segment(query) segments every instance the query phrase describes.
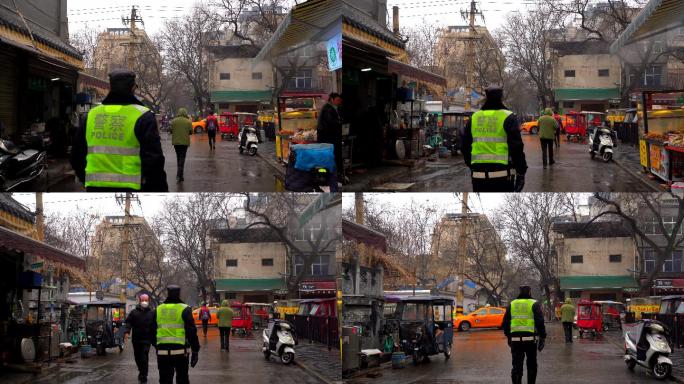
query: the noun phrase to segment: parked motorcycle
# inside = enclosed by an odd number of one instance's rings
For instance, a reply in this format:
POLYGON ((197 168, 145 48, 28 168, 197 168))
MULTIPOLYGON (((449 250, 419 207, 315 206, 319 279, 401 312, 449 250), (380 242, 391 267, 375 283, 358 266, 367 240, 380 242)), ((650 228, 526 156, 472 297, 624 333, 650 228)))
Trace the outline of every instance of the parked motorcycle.
POLYGON ((293 330, 294 329, 293 325, 286 321, 275 319, 269 321, 268 326, 263 332, 263 344, 262 351, 266 360, 269 360, 272 354, 280 357, 282 363, 287 365, 293 362, 295 358, 295 353, 294 346, 297 344, 296 337, 293 330), (277 333, 277 339, 274 346, 270 341, 270 337, 273 331, 277 333))
POLYGON ((256 155, 258 147, 259 140, 257 134, 256 129, 252 127, 244 127, 239 136, 241 138, 239 146, 239 151, 241 155, 245 149, 252 156, 256 155), (246 144, 242 145, 242 136, 246 135, 245 143, 246 144))
POLYGON ((633 370, 636 365, 646 368, 659 380, 663 380, 670 376, 672 369, 672 362, 669 356, 671 354, 669 330, 666 325, 658 321, 645 319, 639 322, 635 326, 633 331, 625 333, 625 352, 624 359, 627 365, 628 369, 633 370))
POLYGON ((615 141, 614 139, 615 133, 606 127, 596 127, 590 136, 589 142, 591 159, 594 159, 597 154, 602 158, 604 162, 609 162, 613 156, 613 149, 615 145, 615 141))
POLYGON ((33 181, 40 176, 46 167, 46 152, 33 149, 28 149, 22 150, 9 140, 0 139, 0 191, 10 191, 22 184, 33 181))

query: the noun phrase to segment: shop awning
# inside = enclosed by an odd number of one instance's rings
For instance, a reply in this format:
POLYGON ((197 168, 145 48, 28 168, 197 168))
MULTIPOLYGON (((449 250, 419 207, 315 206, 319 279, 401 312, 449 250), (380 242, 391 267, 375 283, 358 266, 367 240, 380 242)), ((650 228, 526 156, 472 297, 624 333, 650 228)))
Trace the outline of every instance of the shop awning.
POLYGON ((684 1, 680 0, 651 0, 639 13, 632 21, 625 30, 611 46, 611 53, 616 54, 624 47, 635 42, 664 33, 673 29, 684 26, 684 1))
POLYGON ((385 253, 387 252, 386 238, 383 234, 363 225, 358 224, 348 220, 342 219, 342 230, 344 239, 357 241, 357 242, 366 244, 370 246, 375 247, 385 253))
POLYGON ((31 255, 46 260, 60 263, 85 271, 85 260, 44 243, 14 232, 0 226, 0 248, 3 248, 28 255, 31 255))
POLYGON ((210 97, 211 102, 230 102, 234 103, 243 102, 270 102, 272 97, 270 90, 243 90, 237 91, 212 91, 210 97))
POLYGON ((560 277, 560 285, 562 290, 590 290, 613 289, 637 288, 638 284, 632 276, 566 276, 564 277, 560 277))
POLYGON ((269 279, 216 279, 215 282, 217 291, 228 291, 232 292, 253 291, 268 291, 284 289, 286 288, 284 280, 280 278, 273 278, 269 279))
POLYGON ((557 101, 586 100, 607 100, 616 98, 620 98, 620 93, 618 88, 606 88, 584 89, 576 89, 567 88, 563 89, 558 89, 554 90, 554 96, 557 101))
POLYGON ((300 46, 306 45, 312 42, 325 41, 329 39, 339 32, 341 34, 341 2, 337 0, 310 0, 295 6, 283 20, 269 40, 253 60, 256 64, 270 57, 277 57, 300 46))
POLYGON ((430 72, 390 58, 388 60, 388 68, 389 72, 410 77, 419 80, 445 87, 447 86, 447 82, 445 78, 430 72))

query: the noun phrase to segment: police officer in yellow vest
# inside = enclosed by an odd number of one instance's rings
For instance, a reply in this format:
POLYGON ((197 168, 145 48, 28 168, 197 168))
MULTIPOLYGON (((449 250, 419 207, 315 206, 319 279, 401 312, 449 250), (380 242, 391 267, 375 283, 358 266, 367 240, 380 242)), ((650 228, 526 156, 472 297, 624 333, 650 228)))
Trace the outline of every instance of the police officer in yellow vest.
POLYGON ((76 175, 85 185, 87 191, 134 191, 167 192, 168 188, 164 166, 165 161, 162 149, 155 115, 134 96, 136 86, 134 72, 122 70, 116 70, 109 74, 111 90, 100 106, 91 109, 81 123, 75 136, 72 150, 71 163, 76 175))
POLYGON ((462 151, 466 165, 471 168, 472 185, 475 192, 521 192, 524 186, 524 179, 527 168, 523 144, 520 132, 520 126, 516 116, 502 103, 503 93, 502 88, 494 86, 486 89, 486 100, 479 111, 475 112, 467 123, 463 137, 462 151))
POLYGON ((167 298, 164 303, 157 307, 155 319, 153 326, 156 336, 154 344, 157 350, 157 361, 160 378, 160 384, 172 384, 175 371, 177 384, 189 383, 189 373, 188 362, 194 368, 198 361, 198 354, 200 347, 191 307, 183 303, 180 298, 180 287, 170 284, 167 288, 167 298))
POLYGON ((527 355, 527 383, 532 384, 536 383, 537 369, 537 351, 542 351, 545 343, 546 333, 541 305, 538 301, 532 299, 530 286, 520 286, 520 292, 518 297, 510 303, 505 313, 502 326, 511 349, 513 366, 511 374, 513 384, 522 384, 524 360, 527 355))

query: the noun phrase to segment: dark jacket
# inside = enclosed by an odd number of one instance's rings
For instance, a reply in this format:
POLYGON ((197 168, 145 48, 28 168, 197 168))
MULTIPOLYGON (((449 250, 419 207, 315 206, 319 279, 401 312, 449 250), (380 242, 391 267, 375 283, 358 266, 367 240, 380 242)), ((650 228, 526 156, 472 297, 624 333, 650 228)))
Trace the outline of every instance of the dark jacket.
POLYGON ((132 342, 137 343, 152 344, 156 336, 152 330, 155 319, 155 311, 148 308, 142 308, 139 304, 134 310, 129 313, 125 321, 126 327, 126 333, 131 332, 132 329, 132 342))
MULTIPOLYGON (((501 164, 471 164, 471 154, 473 139, 471 125, 472 119, 469 119, 466 125, 462 142, 462 151, 465 163, 472 171, 479 172, 487 171, 488 172, 506 170, 510 168, 514 168, 517 174, 525 174, 527 169, 524 147, 520 131, 520 124, 515 114, 511 114, 504 122, 504 129, 507 135, 507 139, 510 161, 508 167, 501 164)), ((507 109, 503 104, 497 105, 490 103, 485 103, 480 110, 486 110, 507 109)))
MULTIPOLYGON (((136 137, 140 143, 140 153, 142 172, 142 181, 141 190, 147 192, 169 192, 164 167, 165 160, 161 144, 160 137, 155 116, 151 111, 142 115, 136 123, 134 130, 136 137)), ((71 157, 71 164, 77 176, 81 182, 85 182, 85 174, 87 150, 86 131, 87 114, 77 130, 74 139, 71 157)), ((132 95, 127 95, 110 93, 103 101, 102 105, 129 105, 133 104, 144 105, 132 95)), ((121 189, 90 187, 86 190, 103 192, 120 191, 121 189)))
POLYGON ((329 103, 326 103, 320 113, 317 125, 317 141, 320 143, 329 143, 335 145, 335 147, 339 147, 341 143, 341 132, 342 128, 341 123, 341 118, 338 110, 329 103))
MULTIPOLYGON (((547 335, 545 329, 544 318, 540 302, 538 301, 534 303, 532 308, 534 316, 535 325, 536 333, 534 334, 540 336, 541 339, 545 339, 547 335)), ((526 333, 522 334, 518 332, 511 332, 511 305, 509 304, 506 309, 503 321, 502 326, 504 333, 507 337, 516 336, 527 336, 530 335, 526 333)), ((531 299, 531 296, 523 295, 519 295, 516 299, 531 299)))
MULTIPOLYGON (((154 316, 153 326, 152 329, 155 335, 153 345, 159 350, 170 350, 187 348, 189 346, 193 352, 198 352, 200 348, 199 340, 197 334, 197 329, 192 314, 192 308, 189 306, 184 309, 182 313, 182 318, 184 322, 185 335, 186 339, 186 347, 176 344, 156 344, 156 337, 157 325, 156 316, 154 316)), ((167 299, 164 303, 170 304, 181 303, 183 301, 167 299)))

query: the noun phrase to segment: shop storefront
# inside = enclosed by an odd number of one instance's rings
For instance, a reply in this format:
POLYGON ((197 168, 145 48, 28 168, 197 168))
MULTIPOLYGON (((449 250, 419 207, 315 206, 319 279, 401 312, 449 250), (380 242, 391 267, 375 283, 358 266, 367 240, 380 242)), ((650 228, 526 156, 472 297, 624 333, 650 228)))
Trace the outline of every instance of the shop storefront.
MULTIPOLYGON (((336 43, 342 39, 342 33, 340 19, 340 2, 335 0, 309 0, 294 6, 280 24, 274 34, 254 59, 254 64, 266 60, 276 61, 297 50, 310 46, 323 57, 327 57, 326 70, 330 72, 330 81, 321 82, 321 89, 326 82, 326 88, 312 92, 304 92, 301 94, 284 92, 273 97, 277 100, 276 153, 278 160, 287 162, 290 144, 312 143, 317 141, 316 132, 317 114, 331 92, 341 92, 342 74, 342 53, 336 43), (296 103, 303 103, 299 108, 296 103)), ((301 79, 306 84, 307 79, 301 79)))
POLYGON ((85 261, 39 241, 4 228, 0 226, 0 268, 2 276, 0 286, 1 301, 0 316, 0 337, 2 348, 0 355, 3 364, 42 361, 59 356, 60 351, 59 343, 69 340, 70 327, 68 294, 70 282, 85 272, 85 261))
POLYGON ((10 137, 19 142, 26 142, 32 145, 45 143, 35 137, 54 138, 65 136, 71 116, 74 111, 78 72, 83 66, 82 57, 75 49, 56 36, 42 30, 27 31, 18 16, 10 12, 2 11, 0 17, 0 64, 3 69, 0 73, 0 121, 3 137, 10 137))
POLYGON ((408 64, 404 41, 369 16, 344 3, 343 12, 343 39, 344 65, 343 73, 344 97, 344 118, 349 124, 349 132, 343 132, 343 155, 345 172, 348 176, 353 169, 373 167, 388 161, 398 162, 403 165, 409 165, 424 156, 423 146, 434 132, 427 130, 429 109, 427 102, 442 100, 447 79, 408 64))

